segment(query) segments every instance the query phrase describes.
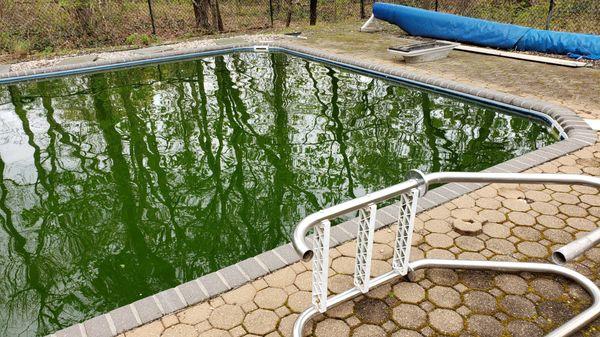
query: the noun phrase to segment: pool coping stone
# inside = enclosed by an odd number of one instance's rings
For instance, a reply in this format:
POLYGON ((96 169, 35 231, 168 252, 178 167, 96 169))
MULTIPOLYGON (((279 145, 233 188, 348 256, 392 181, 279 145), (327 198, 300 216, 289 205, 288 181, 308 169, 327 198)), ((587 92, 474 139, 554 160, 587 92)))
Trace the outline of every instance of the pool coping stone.
MULTIPOLYGON (((598 136, 580 116, 568 108, 533 98, 525 98, 489 89, 481 88, 435 76, 420 74, 390 65, 383 65, 319 49, 299 45, 289 41, 233 43, 218 39, 216 44, 193 48, 179 48, 171 46, 152 47, 130 51, 130 57, 102 60, 97 62, 92 58, 79 57, 70 61, 60 62, 52 66, 22 71, 7 71, 6 67, 0 66, 0 80, 17 79, 28 76, 87 69, 106 71, 119 67, 139 65, 155 61, 167 61, 171 58, 209 52, 231 52, 241 48, 266 47, 299 53, 330 62, 346 64, 377 75, 390 76, 397 80, 422 83, 444 92, 450 91, 527 110, 534 114, 547 116, 562 128, 568 138, 488 168, 481 172, 521 172, 595 143, 598 136)), ((301 257, 296 254, 292 245, 288 243, 214 272, 171 288, 53 333, 49 337, 111 337, 140 326, 187 307, 204 301, 299 261, 301 257)), ((483 187, 488 184, 467 184, 451 183, 431 190, 419 200, 418 212, 434 208, 454 199, 483 187)), ((331 227, 331 248, 356 238, 356 218, 331 227)), ((376 229, 388 226, 393 222, 398 206, 393 204, 380 209, 376 229)))

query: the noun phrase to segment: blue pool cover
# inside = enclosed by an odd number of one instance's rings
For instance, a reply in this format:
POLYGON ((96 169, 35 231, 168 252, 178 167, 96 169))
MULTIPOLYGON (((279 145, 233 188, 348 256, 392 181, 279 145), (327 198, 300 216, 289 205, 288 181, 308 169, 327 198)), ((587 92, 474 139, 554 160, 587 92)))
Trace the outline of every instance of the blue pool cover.
POLYGON ((399 5, 384 3, 375 3, 373 7, 373 13, 376 18, 395 24, 411 35, 461 42, 490 47, 523 51, 534 51, 546 53, 568 55, 578 58, 600 59, 600 36, 595 35, 550 31, 454 15, 399 5))

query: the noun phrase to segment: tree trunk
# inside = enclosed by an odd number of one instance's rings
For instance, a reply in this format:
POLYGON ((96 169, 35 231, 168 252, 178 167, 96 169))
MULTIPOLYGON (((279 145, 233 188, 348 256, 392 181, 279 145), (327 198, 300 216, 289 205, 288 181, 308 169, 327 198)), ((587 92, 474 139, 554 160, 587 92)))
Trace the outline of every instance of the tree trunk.
POLYGON ((211 26, 209 20, 210 4, 210 0, 192 0, 194 9, 196 27, 201 29, 210 30, 211 26))
POLYGON ((315 25, 317 20, 317 0, 310 0, 310 25, 315 25))
POLYGON ((287 12, 286 23, 286 27, 289 27, 291 23, 293 7, 293 0, 287 0, 287 7, 288 5, 287 12))
POLYGON ((366 18, 365 11, 365 3, 364 1, 366 0, 360 0, 360 17, 361 19, 365 19, 366 18))
POLYGON ((220 12, 219 4, 219 0, 213 0, 212 4, 213 26, 214 27, 220 32, 224 31, 224 27, 222 19, 220 12))

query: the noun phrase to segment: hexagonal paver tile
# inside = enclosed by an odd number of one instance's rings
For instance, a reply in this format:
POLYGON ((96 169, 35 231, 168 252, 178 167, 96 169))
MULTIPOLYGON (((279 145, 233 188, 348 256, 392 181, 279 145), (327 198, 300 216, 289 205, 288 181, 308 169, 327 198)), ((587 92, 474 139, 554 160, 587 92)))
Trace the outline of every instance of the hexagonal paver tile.
POLYGON ((401 302, 414 303, 418 303, 425 299, 425 290, 421 286, 416 283, 408 282, 402 282, 397 284, 393 286, 393 291, 395 295, 401 302))
POLYGON ((501 202, 496 199, 492 198, 479 198, 475 201, 476 205, 484 209, 488 209, 495 210, 499 209, 501 206, 501 202))
POLYGON ((212 309, 209 304, 205 302, 205 303, 198 304, 188 308, 178 313, 177 316, 180 322, 187 324, 194 325, 203 321, 207 319, 212 311, 212 309))
POLYGON ((453 223, 453 227, 455 231, 461 234, 466 235, 477 235, 481 233, 483 226, 481 222, 474 220, 470 220, 454 219, 453 223))
POLYGON ((486 241, 486 247, 490 250, 498 254, 508 255, 514 252, 516 248, 515 247, 511 242, 504 239, 501 239, 493 238, 486 241))
POLYGON ((476 289, 481 290, 485 290, 489 289, 493 287, 493 274, 488 272, 480 271, 461 271, 459 274, 462 283, 468 288, 476 289))
POLYGON ((412 330, 402 329, 392 334, 392 337, 422 337, 424 336, 420 333, 412 330))
POLYGON ((460 236, 455 239, 455 242, 456 246, 464 250, 469 251, 477 252, 482 250, 486 247, 485 246, 483 241, 475 237, 469 236, 460 236))
POLYGON ((274 288, 271 287, 260 290, 255 296, 254 301, 258 307, 266 309, 275 309, 283 305, 286 301, 288 296, 286 292, 279 288, 274 288))
POLYGON ((219 329, 210 329, 200 334, 199 337, 231 337, 230 333, 228 331, 219 329))
POLYGON ((289 296, 287 303, 290 309, 294 312, 299 313, 303 311, 312 305, 311 301, 312 301, 310 292, 303 291, 299 291, 289 296))
POLYGON ((554 215, 558 214, 559 210, 557 206, 544 202, 535 202, 531 204, 532 209, 535 211, 540 213, 544 215, 554 215))
POLYGON ((500 321, 495 318, 491 316, 483 315, 474 315, 469 318, 467 322, 468 330, 475 333, 477 336, 484 337, 501 337, 503 334, 503 326, 500 321))
POLYGON ((550 194, 542 191, 528 190, 529 191, 525 191, 525 196, 526 198, 534 201, 547 202, 551 200, 551 198, 550 194))
POLYGON ((530 208, 529 204, 523 199, 507 199, 502 201, 502 205, 508 209, 514 211, 524 212, 529 210, 530 208))
POLYGON ((483 210, 478 213, 481 218, 487 222, 498 223, 504 222, 507 218, 505 214, 497 210, 483 210))
POLYGON ((243 304, 252 301, 256 293, 255 288, 250 284, 246 284, 236 289, 226 293, 222 296, 225 302, 229 304, 243 304))
POLYGON ((470 309, 475 312, 480 313, 493 313, 496 309, 496 300, 493 296, 486 292, 480 291, 470 291, 465 294, 465 305, 470 309))
POLYGON ((564 294, 564 290, 563 286, 559 283, 553 280, 540 278, 541 279, 536 279, 531 282, 531 285, 536 293, 542 297, 548 299, 558 299, 564 294))
POLYGON ((517 225, 524 226, 533 226, 535 223, 535 218, 531 215, 527 213, 523 212, 519 212, 515 211, 516 212, 510 212, 508 215, 508 219, 512 222, 517 225))
POLYGON ((275 330, 276 327, 279 320, 279 317, 272 311, 267 310, 263 309, 257 309, 246 316, 243 321, 243 325, 246 330, 250 333, 260 335, 265 335, 270 332, 275 330))
POLYGON ((594 222, 584 218, 571 217, 566 220, 567 221, 567 225, 578 230, 583 231, 591 231, 597 228, 597 226, 594 222))
POLYGON ((386 303, 381 300, 375 299, 366 298, 356 303, 355 308, 354 306, 356 316, 361 322, 371 324, 375 324, 380 325, 386 322, 390 319, 390 310, 386 303))
POLYGON ((393 319, 399 326, 403 328, 414 329, 420 328, 425 325, 427 317, 426 312, 419 307, 415 305, 411 304, 401 304, 393 309, 392 314, 393 319))
POLYGON ((519 318, 530 318, 534 317, 537 313, 535 306, 531 301, 526 298, 519 296, 513 295, 509 295, 500 301, 500 306, 504 312, 512 316, 519 318))
POLYGON ((164 330, 164 328, 160 321, 154 321, 154 322, 144 325, 126 333, 126 337, 160 337, 160 336, 164 330))
POLYGON ((511 337, 542 337, 544 334, 543 330, 536 325, 530 322, 518 320, 512 321, 508 324, 507 329, 511 337))
POLYGON ((484 233, 489 236, 495 238, 506 238, 510 236, 510 229, 505 226, 501 224, 493 223, 486 223, 483 227, 483 233, 484 233))
POLYGON ((386 260, 392 257, 393 255, 393 250, 390 246, 383 244, 375 244, 373 245, 372 254, 372 258, 375 260, 386 260))
POLYGON ((516 275, 508 274, 503 274, 495 277, 495 284, 501 289, 505 292, 509 294, 519 294, 521 295, 526 293, 528 289, 528 283, 520 277, 516 275))
POLYGON ((435 286, 427 291, 428 299, 433 303, 439 307, 446 308, 454 308, 458 306, 461 302, 461 298, 459 293, 455 290, 453 288, 441 286, 435 286))
POLYGON ((343 321, 335 319, 328 318, 316 324, 315 335, 317 337, 322 337, 339 336, 343 337, 345 336, 349 336, 350 332, 350 327, 343 321))
POLYGON ((228 330, 240 324, 244 318, 244 313, 239 306, 233 305, 225 304, 213 310, 208 319, 212 326, 216 328, 221 329, 228 330))
POLYGON ((161 337, 197 337, 199 334, 195 327, 191 325, 183 324, 177 324, 173 326, 168 328, 162 333, 161 337))
POLYGON ((545 257, 548 255, 548 251, 546 247, 537 242, 533 242, 525 241, 523 242, 522 242, 517 245, 517 249, 522 253, 528 256, 540 258, 545 257))
POLYGON ((352 288, 353 286, 353 277, 349 275, 343 274, 337 274, 329 278, 329 290, 334 293, 337 294, 352 288))
POLYGON ((574 316, 575 314, 571 308, 565 303, 556 301, 545 301, 538 304, 537 308, 540 315, 545 318, 549 321, 557 325, 562 325, 574 316))
POLYGON ((355 303, 352 301, 346 301, 334 307, 328 309, 326 313, 327 317, 338 318, 346 318, 350 316, 354 313, 355 309, 355 303))
POLYGON ((368 325, 363 325, 354 330, 352 334, 353 337, 386 337, 387 335, 385 331, 385 330, 378 326, 374 325, 370 325, 366 324, 368 325))
POLYGON ((339 273, 349 275, 353 275, 354 273, 354 265, 355 259, 349 257, 343 256, 334 259, 331 266, 333 270, 339 273))
POLYGON ((522 198, 526 195, 523 192, 517 189, 508 187, 500 187, 498 190, 498 195, 508 199, 513 199, 522 198))
POLYGON ((453 241, 451 237, 445 234, 435 233, 434 233, 427 235, 425 238, 426 242, 433 247, 440 248, 448 248, 452 246, 453 245, 453 241))
POLYGON ((270 287, 284 288, 289 285, 293 284, 296 277, 296 272, 290 267, 286 267, 264 277, 264 279, 270 287))
POLYGON ((543 226, 549 228, 564 228, 566 225, 565 221, 555 216, 548 215, 544 215, 544 214, 537 217, 537 221, 543 226))
POLYGON ((312 289, 312 272, 310 271, 306 271, 297 275, 294 284, 298 289, 307 291, 311 291, 312 289))
MULTIPOLYGON (((283 336, 290 337, 292 336, 293 327, 299 315, 297 314, 291 314, 287 316, 286 316, 279 321, 277 329, 283 336)), ((308 330, 312 321, 305 325, 305 330, 308 330)))
POLYGON ((458 208, 451 211, 451 213, 452 217, 459 220, 468 221, 480 221, 480 219, 477 212, 475 211, 471 208, 458 208))
POLYGON ((434 329, 439 332, 443 334, 456 334, 463 330, 463 325, 464 323, 462 318, 459 314, 452 310, 446 309, 436 309, 429 313, 429 322, 434 329))
POLYGON ((579 203, 580 202, 579 198, 575 195, 569 193, 557 192, 552 194, 552 198, 560 203, 565 204, 570 204, 574 205, 579 203))
POLYGON ((450 224, 444 220, 436 219, 432 219, 427 221, 424 223, 424 228, 428 231, 434 233, 446 233, 451 232, 452 228, 450 224))
POLYGON ((428 269, 426 272, 426 276, 429 280, 435 284, 439 285, 452 286, 458 283, 458 276, 454 270, 448 269, 428 269))
POLYGON ((574 240, 574 238, 572 234, 563 230, 559 229, 548 229, 543 232, 544 237, 551 241, 555 243, 559 243, 564 244, 568 243, 574 240))

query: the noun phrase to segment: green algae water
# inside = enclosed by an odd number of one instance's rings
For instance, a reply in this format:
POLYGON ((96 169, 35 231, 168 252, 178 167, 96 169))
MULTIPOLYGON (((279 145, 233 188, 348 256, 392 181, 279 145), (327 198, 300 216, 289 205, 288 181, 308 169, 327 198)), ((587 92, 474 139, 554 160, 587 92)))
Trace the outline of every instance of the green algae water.
POLYGON ((242 53, 168 64, 4 86, 0 90, 0 336, 41 336, 287 243, 295 224, 309 213, 402 181, 409 168, 430 172, 445 170, 478 171, 556 141, 557 137, 541 123, 474 104, 350 72, 284 54, 242 53))

